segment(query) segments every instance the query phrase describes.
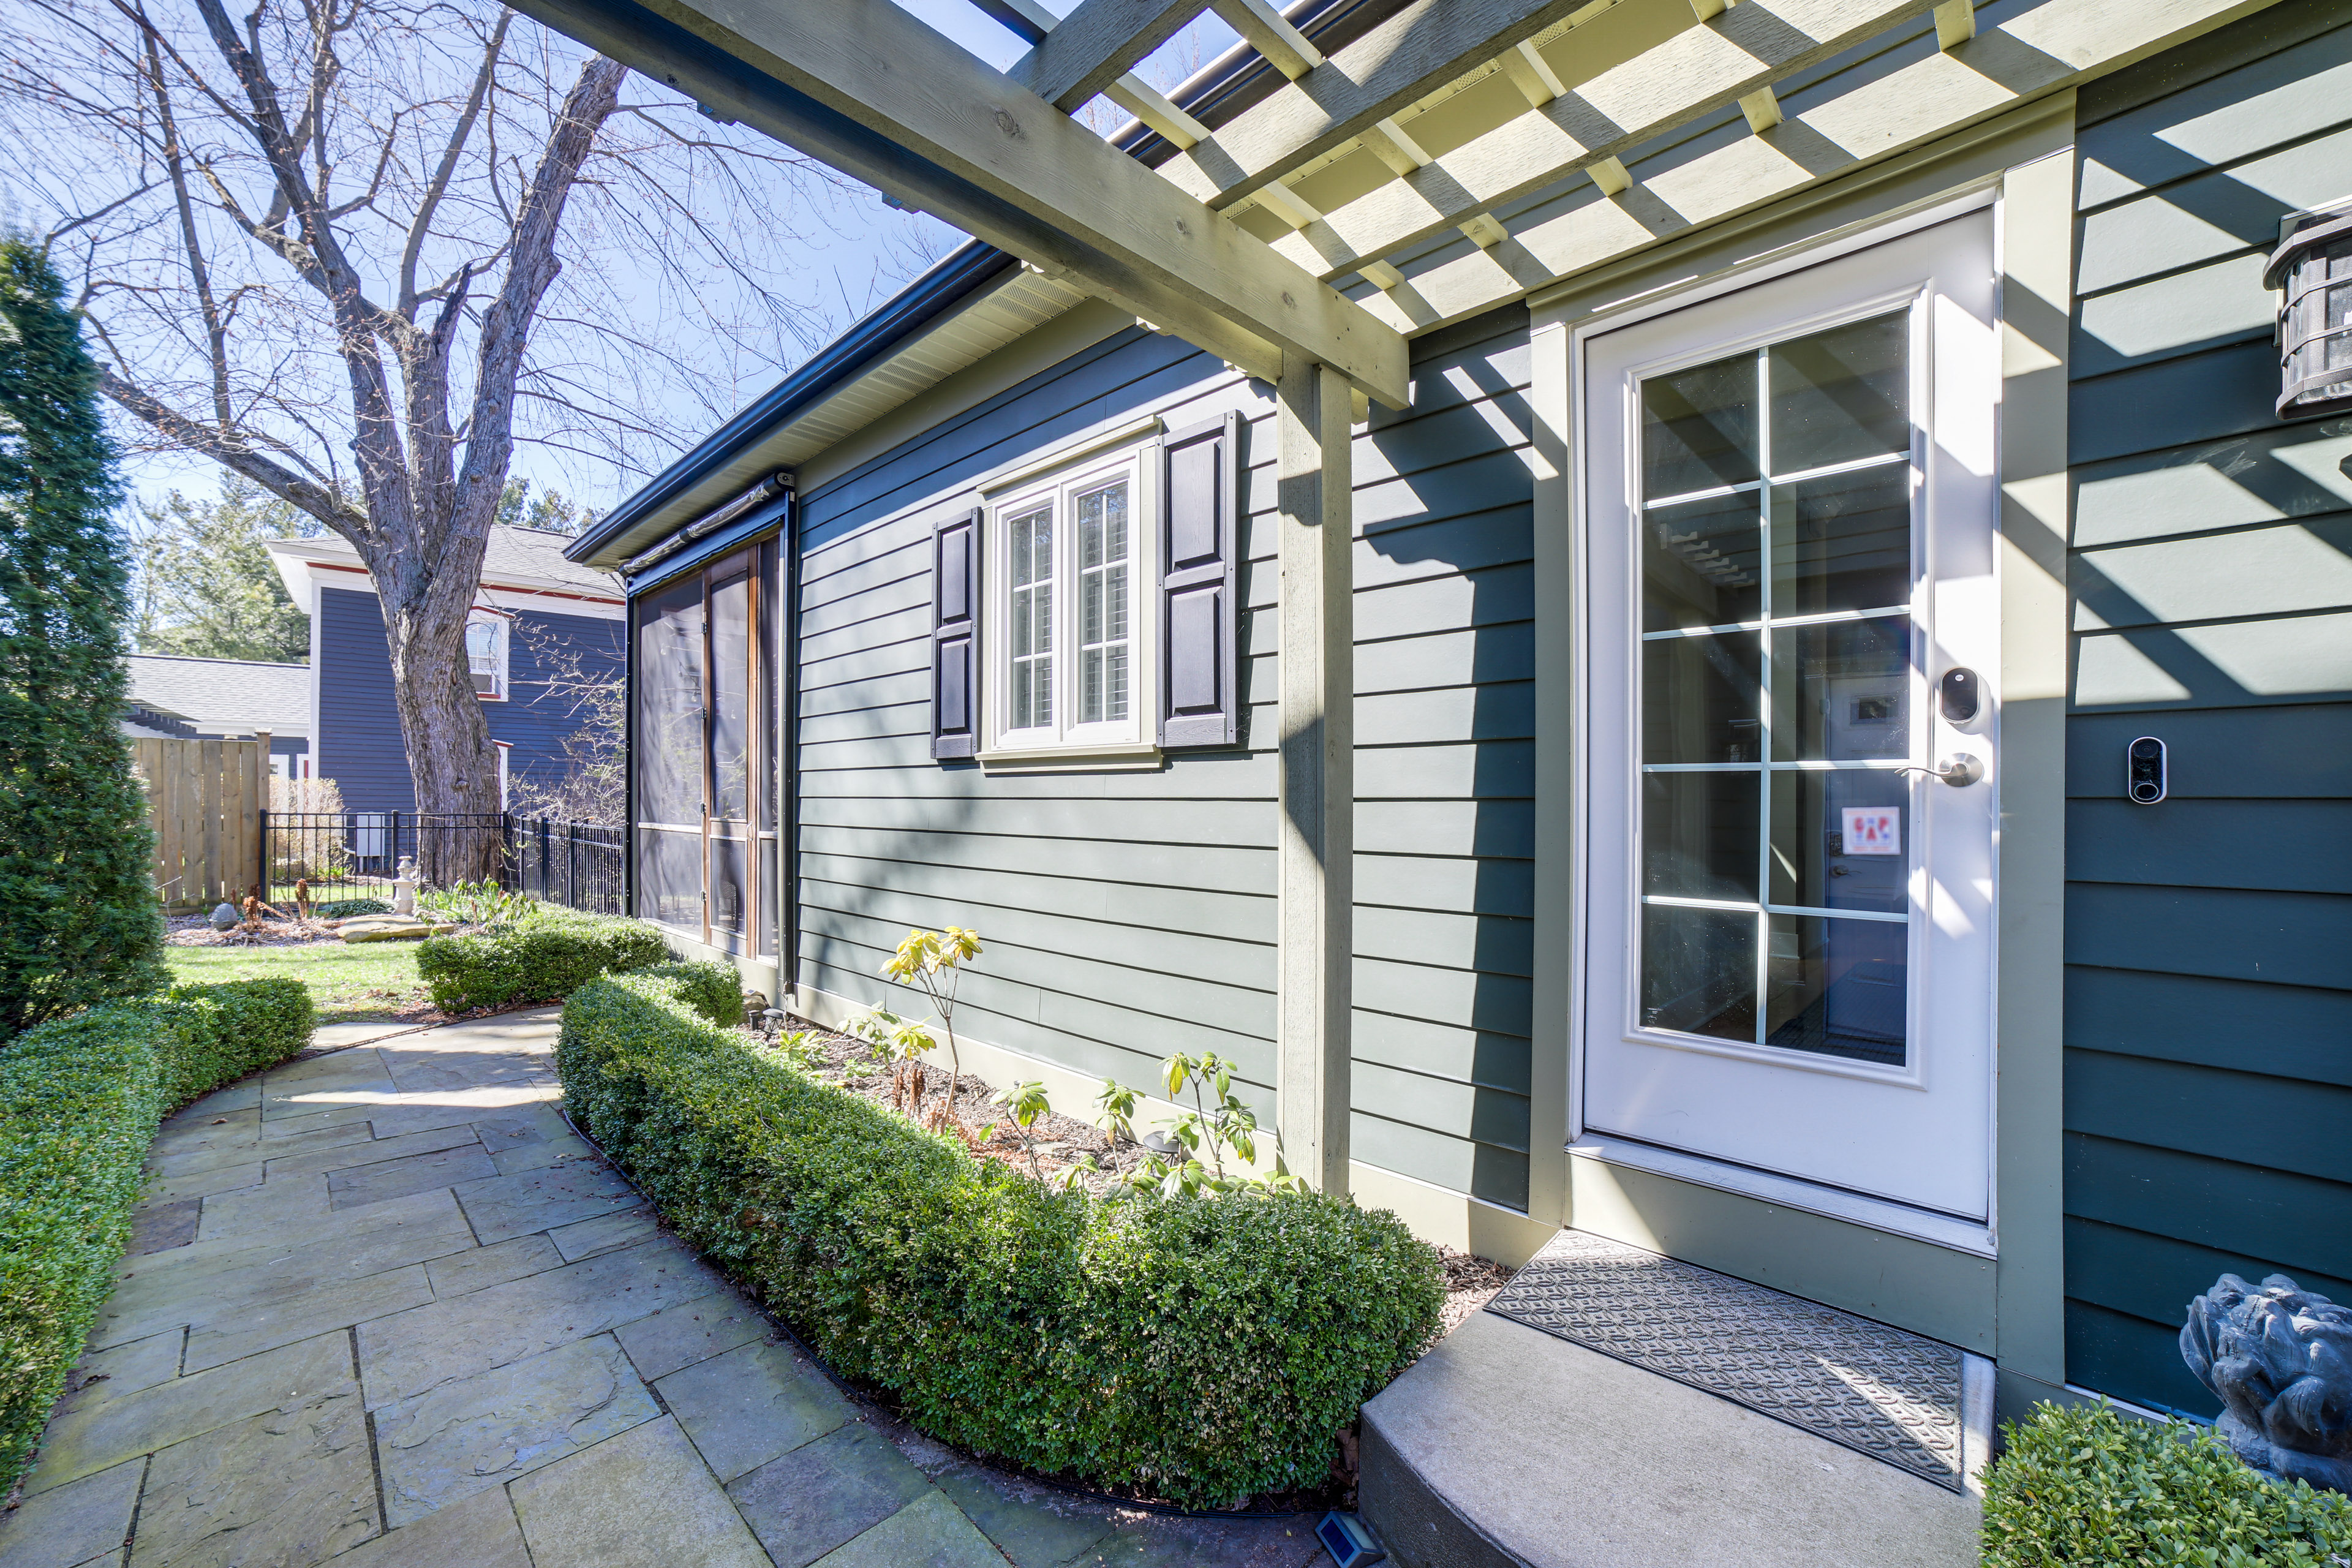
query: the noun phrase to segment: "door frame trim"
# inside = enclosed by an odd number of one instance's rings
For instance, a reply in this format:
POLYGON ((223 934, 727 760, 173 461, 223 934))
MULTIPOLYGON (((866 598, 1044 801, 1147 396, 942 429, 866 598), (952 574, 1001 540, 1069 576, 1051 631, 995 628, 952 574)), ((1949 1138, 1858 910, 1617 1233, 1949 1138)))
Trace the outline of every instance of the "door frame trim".
MULTIPOLYGON (((1819 267, 1989 208, 1996 211, 1994 249, 1999 250, 2000 176, 1980 179, 1932 202, 1890 218, 1857 226, 1816 243, 1795 245, 1683 286, 1659 289, 1582 318, 1570 329, 1566 344, 1566 416, 1573 449, 1565 473, 1576 597, 1570 668, 1573 690, 1570 743, 1573 754, 1570 840, 1573 939, 1568 945, 1569 981, 1567 1147, 1574 1150, 1586 1142, 1583 1094, 1591 962, 1583 940, 1588 876, 1595 851, 1591 819, 1591 776, 1596 763, 1590 641, 1591 542, 1593 524, 1586 484, 1589 452, 1580 436, 1591 411, 1588 384, 1588 346, 1592 339, 1819 267)), ((1768 1197, 1758 1183, 1788 1183, 1822 1195, 1798 1206, 1843 1218, 1844 1198, 1872 1204, 1882 1222, 1872 1226, 1944 1244, 1951 1217, 1701 1155, 1682 1153, 1697 1167, 1718 1173, 1706 1185, 1768 1197)), ((1988 1219, 1976 1226, 1980 1234, 1998 1231, 1997 1193, 1987 1180, 1988 1219)), ((1988 1178, 1997 1159, 1997 1108, 1989 1105, 1988 1178)), ((1906 1075, 1854 1074, 1916 1087, 1920 1067, 1915 1060, 1906 1075)), ((1718 1052, 1754 1060, 1761 1049, 1718 1052)), ((1988 1049, 1987 1069, 1993 1072, 1997 1051, 1988 1049)), ((1607 1134, 1612 1147, 1623 1146, 1620 1135, 1607 1134)))
MULTIPOLYGON (((2000 568, 2007 762, 2000 844, 2003 904, 1997 931, 1993 1204, 2000 1228, 1997 1261, 1936 1246, 1893 1277, 1884 1249, 1922 1246, 1910 1238, 1685 1180, 1568 1153, 1572 1086, 1567 1027, 1581 979, 1566 962, 1537 966, 1530 1064, 1530 1217, 1545 1225, 1582 1224, 1721 1269, 1868 1312, 1883 1289, 1926 1289, 1939 1300, 1954 1287, 1932 1258, 1993 1271, 1962 1314, 2000 1362, 2004 1415, 2021 1414, 2015 1391, 2063 1383, 2063 1309, 2058 931, 2063 918, 2063 730, 2034 710, 2062 706, 2067 674, 2063 552, 2069 503, 2065 461, 2075 94, 2068 89, 1853 174, 1801 190, 1744 218, 1678 235, 1637 256, 1551 287, 1530 298, 1536 626, 1535 940, 1539 952, 1572 957, 1581 938, 1572 828, 1583 816, 1570 648, 1582 636, 1573 521, 1568 336, 1593 310, 1651 301, 1671 286, 1751 278, 1770 263, 1827 255, 1829 247, 1966 198, 1995 201, 1997 288, 2001 291, 2000 568), (1616 1174, 1663 1206, 1589 1200, 1616 1190, 1616 1174), (1636 1234, 1643 1225, 1662 1227, 1650 1244, 1636 1234)), ((1979 1341, 1946 1325, 1938 1337, 1979 1341)))

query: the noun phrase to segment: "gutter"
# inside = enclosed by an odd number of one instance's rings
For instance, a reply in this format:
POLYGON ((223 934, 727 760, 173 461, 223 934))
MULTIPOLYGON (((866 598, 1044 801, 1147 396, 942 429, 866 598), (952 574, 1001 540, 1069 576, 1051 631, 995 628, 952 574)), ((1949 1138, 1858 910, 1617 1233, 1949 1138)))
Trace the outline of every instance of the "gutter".
POLYGON ((564 549, 565 558, 584 564, 654 518, 727 463, 744 446, 773 427, 801 416, 981 289, 1019 267, 1015 258, 975 240, 957 250, 865 318, 684 455, 564 549))

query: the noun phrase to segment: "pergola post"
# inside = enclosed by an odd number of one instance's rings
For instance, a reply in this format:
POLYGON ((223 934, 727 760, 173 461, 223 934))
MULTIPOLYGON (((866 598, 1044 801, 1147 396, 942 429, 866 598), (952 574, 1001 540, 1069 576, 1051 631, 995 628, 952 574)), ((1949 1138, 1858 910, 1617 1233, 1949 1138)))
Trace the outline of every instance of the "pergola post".
POLYGON ((1353 834, 1352 526, 1349 382, 1329 367, 1286 358, 1277 390, 1277 501, 1280 569, 1278 891, 1278 1129, 1286 1163, 1319 1190, 1343 1194, 1349 1187, 1353 834))

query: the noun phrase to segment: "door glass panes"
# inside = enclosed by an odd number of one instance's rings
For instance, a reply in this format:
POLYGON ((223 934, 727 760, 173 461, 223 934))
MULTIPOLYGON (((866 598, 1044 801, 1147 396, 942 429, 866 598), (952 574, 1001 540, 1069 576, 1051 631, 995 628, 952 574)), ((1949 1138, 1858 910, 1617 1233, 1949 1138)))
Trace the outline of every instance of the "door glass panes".
POLYGON ((1129 713, 1129 533, 1127 484, 1123 482, 1079 496, 1076 509, 1078 549, 1079 644, 1079 723, 1125 721, 1129 713))
POLYGON ((712 777, 712 817, 730 822, 747 822, 751 809, 751 740, 750 577, 747 573, 717 584, 710 591, 710 763, 712 777))
POLYGON ((1052 653, 1054 551, 1051 510, 1043 509, 1011 520, 1008 526, 1011 604, 1011 728, 1017 730, 1048 726, 1053 722, 1053 679, 1052 653))
POLYGON ((1761 535, 1754 496, 1744 492, 1646 508, 1642 528, 1644 631, 1726 626, 1755 620, 1761 607, 1761 535))
POLYGON ((1906 313, 1897 310, 1642 382, 1640 715, 1641 753, 1641 1026, 1896 1066, 1906 1063, 1912 832, 1913 684, 1914 473, 1906 313))
POLYGON ((1643 491, 1645 498, 1659 500, 1757 480, 1759 471, 1756 356, 1745 354, 1644 380, 1642 384, 1643 491))

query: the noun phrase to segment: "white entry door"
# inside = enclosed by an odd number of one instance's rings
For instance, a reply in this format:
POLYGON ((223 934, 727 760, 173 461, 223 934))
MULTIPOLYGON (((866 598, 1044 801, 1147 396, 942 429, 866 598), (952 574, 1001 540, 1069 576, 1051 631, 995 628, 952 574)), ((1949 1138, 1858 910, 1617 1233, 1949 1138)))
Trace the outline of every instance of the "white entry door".
POLYGON ((1970 1220, 1989 1218, 1998 646, 1993 548, 1997 360, 1990 213, 1979 212, 1752 286, 1581 338, 1586 553, 1586 931, 1580 1120, 1584 1131, 1970 1220), (1927 771, 1958 754, 1982 776, 1956 785, 1927 771))

